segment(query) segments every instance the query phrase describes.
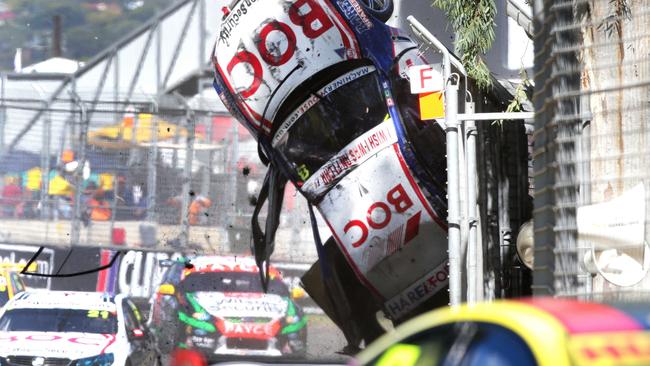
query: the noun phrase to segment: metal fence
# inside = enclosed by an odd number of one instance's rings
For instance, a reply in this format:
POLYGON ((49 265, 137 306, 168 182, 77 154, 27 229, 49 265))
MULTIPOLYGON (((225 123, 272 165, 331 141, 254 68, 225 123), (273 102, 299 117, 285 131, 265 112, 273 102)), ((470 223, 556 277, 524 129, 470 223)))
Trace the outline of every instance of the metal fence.
MULTIPOLYGON (((155 249, 189 248, 199 253, 248 253, 250 248, 250 222, 254 200, 261 187, 266 168, 258 161, 256 142, 238 122, 225 113, 216 96, 187 98, 179 95, 164 96, 132 95, 128 104, 119 96, 98 96, 71 88, 49 103, 35 93, 40 83, 18 83, 31 86, 25 89, 8 82, 0 106, 0 128, 3 144, 0 155, 0 242, 15 244, 137 247, 155 249), (25 125, 38 114, 34 125, 24 133, 25 125)), ((308 262, 315 257, 309 224, 304 219, 307 209, 303 200, 289 186, 279 234, 276 258, 308 262)))
POLYGON ((535 93, 534 100, 536 115, 534 141, 535 208, 534 212, 535 252, 534 293, 602 298, 638 295, 646 296, 650 283, 650 257, 647 246, 648 220, 647 187, 650 158, 648 128, 650 85, 650 36, 647 25, 650 20, 650 3, 638 0, 591 0, 555 1, 535 1, 535 93))

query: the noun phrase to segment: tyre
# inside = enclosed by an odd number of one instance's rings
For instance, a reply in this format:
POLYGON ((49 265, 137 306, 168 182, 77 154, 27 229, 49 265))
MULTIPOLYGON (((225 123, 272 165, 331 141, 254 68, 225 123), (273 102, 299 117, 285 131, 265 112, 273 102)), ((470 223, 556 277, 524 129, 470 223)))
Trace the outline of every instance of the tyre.
POLYGON ((383 22, 387 22, 390 18, 392 14, 394 9, 394 5, 393 0, 360 0, 361 5, 371 14, 375 17, 383 22))

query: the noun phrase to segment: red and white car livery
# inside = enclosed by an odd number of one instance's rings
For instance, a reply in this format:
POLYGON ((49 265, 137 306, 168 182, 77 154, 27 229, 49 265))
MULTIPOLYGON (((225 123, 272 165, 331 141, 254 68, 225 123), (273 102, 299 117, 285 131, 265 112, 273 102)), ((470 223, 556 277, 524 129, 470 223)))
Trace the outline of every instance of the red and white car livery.
POLYGON ((215 88, 226 106, 257 138, 273 169, 277 169, 318 209, 329 226, 337 245, 358 278, 394 318, 400 318, 435 295, 446 297, 447 281, 436 280, 447 265, 445 170, 445 132, 433 121, 423 121, 407 78, 409 67, 426 63, 420 56, 416 45, 404 32, 387 26, 371 15, 359 0, 241 0, 236 2, 223 22, 214 50, 215 88))
POLYGON ((267 134, 271 132, 271 123, 280 106, 294 88, 323 68, 360 56, 354 35, 335 8, 328 1, 312 0, 282 1, 255 0, 242 0, 237 3, 223 21, 221 29, 215 48, 219 57, 213 57, 214 66, 223 75, 230 92, 238 95, 237 103, 250 123, 246 126, 255 134, 260 130, 267 134))
POLYGON ((135 364, 158 365, 158 355, 153 344, 148 337, 147 330, 142 326, 139 311, 130 300, 120 295, 114 297, 109 295, 93 292, 29 291, 18 295, 7 303, 0 318, 0 365, 65 365, 76 366, 131 365, 135 364))
POLYGON ((273 267, 269 267, 269 281, 267 293, 262 289, 258 268, 253 258, 247 257, 200 256, 173 263, 164 275, 152 308, 152 327, 157 335, 159 343, 170 342, 181 348, 190 348, 198 350, 209 357, 222 355, 261 356, 272 357, 286 355, 303 356, 306 350, 306 329, 307 319, 300 308, 293 300, 294 296, 282 279, 280 272, 273 267), (175 334, 169 334, 171 318, 177 321, 175 334))

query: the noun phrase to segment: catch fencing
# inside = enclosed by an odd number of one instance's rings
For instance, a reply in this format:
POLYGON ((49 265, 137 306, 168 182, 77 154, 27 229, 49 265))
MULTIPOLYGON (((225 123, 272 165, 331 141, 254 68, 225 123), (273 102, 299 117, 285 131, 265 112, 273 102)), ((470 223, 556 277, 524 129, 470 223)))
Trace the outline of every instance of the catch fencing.
POLYGON ((648 250, 648 175, 650 171, 650 137, 648 131, 650 112, 650 33, 647 26, 650 21, 650 3, 642 0, 591 0, 555 1, 535 1, 535 104, 534 196, 535 258, 533 288, 534 294, 580 297, 597 299, 647 297, 650 286, 650 254, 648 250))
MULTIPOLYGON (((0 242, 11 244, 128 248, 167 250, 182 248, 198 254, 250 254, 250 217, 266 170, 257 157, 257 144, 248 132, 226 113, 216 96, 187 98, 177 94, 156 97, 149 95, 103 95, 70 86, 66 92, 49 101, 37 93, 45 82, 4 79, 0 106, 0 181, 0 242)), ((310 226, 306 218, 306 203, 288 186, 275 259, 307 263, 315 258, 310 226)))

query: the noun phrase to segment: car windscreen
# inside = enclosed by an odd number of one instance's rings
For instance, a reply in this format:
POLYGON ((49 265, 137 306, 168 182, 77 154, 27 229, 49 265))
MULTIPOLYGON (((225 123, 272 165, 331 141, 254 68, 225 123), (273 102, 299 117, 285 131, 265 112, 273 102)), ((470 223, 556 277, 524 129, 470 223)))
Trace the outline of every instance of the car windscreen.
POLYGON ((117 331, 117 321, 115 313, 104 310, 57 309, 42 309, 23 308, 19 309, 13 309, 6 311, 0 320, 0 331, 24 331, 47 332, 76 332, 106 334, 115 334, 117 331))
POLYGON ((277 149, 299 179, 304 182, 329 160, 353 140, 385 120, 388 113, 376 72, 372 66, 365 66, 353 70, 332 81, 317 91, 313 93, 284 120, 273 137, 273 146, 277 149))
MULTIPOLYGON (((246 272, 198 272, 188 275, 181 283, 181 289, 186 292, 235 292, 258 293, 264 292, 262 286, 258 273, 246 272)), ((268 293, 288 297, 289 293, 287 285, 278 278, 269 280, 268 293)))

